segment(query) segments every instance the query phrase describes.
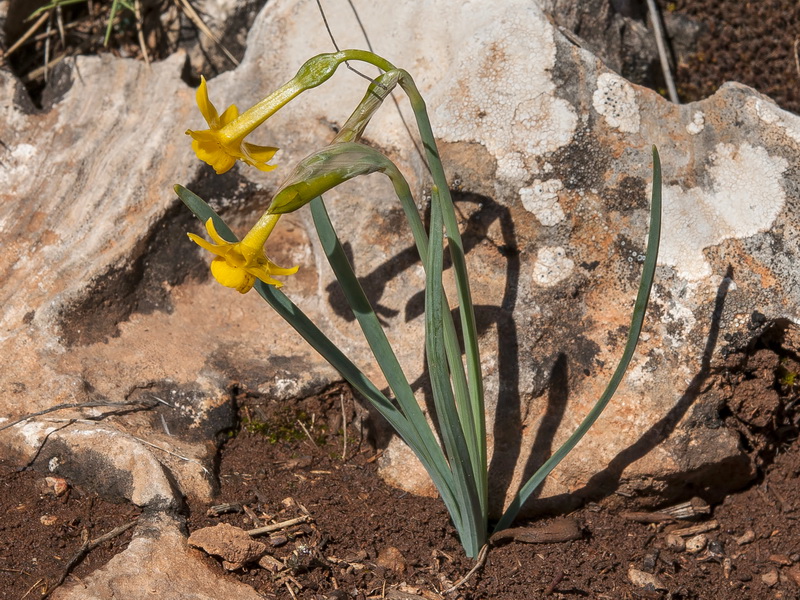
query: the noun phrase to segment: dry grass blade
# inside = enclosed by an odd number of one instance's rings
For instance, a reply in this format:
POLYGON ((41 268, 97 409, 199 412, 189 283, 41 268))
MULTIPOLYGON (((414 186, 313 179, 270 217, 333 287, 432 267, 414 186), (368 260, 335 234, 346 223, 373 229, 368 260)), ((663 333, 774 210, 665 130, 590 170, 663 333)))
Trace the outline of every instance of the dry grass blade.
POLYGON ((222 43, 220 39, 209 29, 200 16, 192 6, 188 0, 175 0, 176 3, 199 30, 212 40, 235 66, 238 66, 240 63, 222 43))
POLYGON ((268 525, 254 529, 248 530, 247 533, 252 537, 266 533, 270 533, 297 524, 310 522, 314 519, 309 515, 306 515, 298 517, 285 521, 268 525))
POLYGON ((799 51, 800 42, 800 38, 796 38, 794 42, 794 55, 796 70, 799 78, 800 76, 800 55, 799 51))
POLYGON ((134 10, 136 25, 137 36, 142 53, 143 60, 149 67, 150 63, 150 59, 148 54, 144 36, 141 12, 141 4, 140 0, 135 0, 134 5, 134 10))
POLYGON ((50 14, 49 11, 42 14, 39 18, 3 55, 2 58, 5 59, 22 46, 48 19, 50 14))

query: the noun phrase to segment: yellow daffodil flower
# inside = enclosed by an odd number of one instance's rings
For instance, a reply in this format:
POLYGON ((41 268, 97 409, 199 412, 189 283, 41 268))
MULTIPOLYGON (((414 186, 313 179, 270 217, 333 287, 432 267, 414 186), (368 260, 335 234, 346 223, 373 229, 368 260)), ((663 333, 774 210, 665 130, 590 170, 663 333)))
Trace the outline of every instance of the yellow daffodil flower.
POLYGON ((278 148, 247 143, 244 139, 278 110, 304 91, 322 84, 333 75, 339 65, 347 60, 366 60, 385 70, 394 70, 391 64, 368 52, 357 50, 347 50, 334 53, 322 54, 309 59, 298 71, 294 78, 240 115, 236 106, 232 105, 220 115, 209 99, 206 81, 202 78, 196 94, 196 102, 210 129, 198 131, 189 130, 185 132, 193 138, 192 146, 198 158, 213 167, 218 175, 228 171, 239 159, 263 171, 270 171, 277 167, 268 163, 277 152, 278 148))
POLYGON ((209 99, 206 81, 202 76, 196 95, 197 104, 210 129, 199 131, 189 130, 185 132, 193 138, 192 147, 199 159, 213 167, 218 175, 229 170, 235 163, 239 159, 263 171, 275 170, 275 165, 267 164, 277 152, 277 148, 257 145, 244 142, 244 137, 261 123, 255 123, 248 129, 243 129, 240 122, 236 128, 229 127, 239 119, 238 108, 233 104, 220 115, 209 99))
POLYGON ((198 235, 188 233, 189 238, 203 248, 216 255, 211 264, 212 275, 222 285, 235 289, 243 294, 249 291, 257 279, 280 288, 283 284, 272 275, 291 275, 297 272, 298 267, 284 268, 278 266, 267 258, 263 250, 263 245, 278 219, 278 215, 270 215, 270 218, 261 220, 242 241, 235 243, 228 242, 217 233, 212 219, 208 219, 205 224, 206 230, 214 243, 210 243, 198 235))

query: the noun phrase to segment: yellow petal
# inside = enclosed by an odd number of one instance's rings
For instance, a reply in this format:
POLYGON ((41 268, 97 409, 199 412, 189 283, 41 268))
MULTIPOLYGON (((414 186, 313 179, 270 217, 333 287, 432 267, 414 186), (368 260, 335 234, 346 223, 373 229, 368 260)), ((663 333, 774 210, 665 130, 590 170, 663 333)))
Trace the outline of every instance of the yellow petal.
POLYGON ((196 93, 196 101, 200 111, 210 128, 219 128, 220 124, 220 121, 218 113, 214 106, 210 101, 208 96, 206 80, 201 75, 201 82, 196 93))
POLYGON ((216 141, 201 141, 197 139, 196 134, 201 132, 188 132, 194 139, 192 143, 192 147, 199 159, 213 167, 217 174, 221 174, 226 172, 232 168, 236 161, 236 158, 227 153, 216 141))
POLYGON ((291 275, 295 274, 298 270, 300 266, 296 266, 288 268, 284 268, 277 265, 268 259, 267 258, 268 267, 271 274, 280 275, 291 275))
POLYGON ((269 171, 274 170, 278 166, 266 164, 274 156, 278 149, 274 147, 268 147, 251 144, 246 142, 242 142, 242 154, 241 159, 248 164, 257 168, 262 171, 269 171))
POLYGON ((243 145, 250 157, 257 161, 263 162, 267 162, 272 159, 278 150, 276 147, 271 147, 261 146, 244 142, 243 145))
POLYGON ((215 227, 213 219, 209 218, 205 223, 205 227, 209 235, 215 243, 222 245, 231 243, 226 240, 220 236, 215 227))
POLYGON ((236 105, 232 105, 227 108, 223 114, 219 117, 220 127, 224 126, 236 119, 239 115, 238 109, 236 105))
POLYGON ((279 288, 283 286, 283 282, 273 278, 270 271, 264 267, 260 267, 256 268, 250 268, 249 271, 260 280, 268 285, 272 285, 279 288))
POLYGON ((195 234, 191 233, 186 233, 191 240, 202 248, 216 255, 222 255, 218 246, 210 243, 201 237, 195 234))
POLYGON ((217 281, 224 286, 236 289, 241 293, 245 293, 251 289, 255 282, 255 277, 244 269, 230 266, 225 259, 215 257, 210 266, 212 274, 217 281))

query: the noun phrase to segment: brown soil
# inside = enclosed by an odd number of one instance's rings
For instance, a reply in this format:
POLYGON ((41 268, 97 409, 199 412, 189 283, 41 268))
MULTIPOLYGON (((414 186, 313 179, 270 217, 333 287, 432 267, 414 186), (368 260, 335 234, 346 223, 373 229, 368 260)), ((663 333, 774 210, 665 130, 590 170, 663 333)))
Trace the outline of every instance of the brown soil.
MULTIPOLYGON (((0 460, 0 599, 19 600, 28 592, 28 598, 40 598, 53 587, 65 573, 69 563, 79 552, 85 540, 91 541, 137 518, 141 510, 129 504, 110 502, 67 483, 67 490, 62 491, 65 481, 31 471, 20 470, 0 460)), ((70 570, 70 577, 83 577, 102 565, 127 546, 133 531, 129 529, 90 552, 70 570)))
MULTIPOLYGON (((506 543, 492 549, 485 564, 452 597, 516 600, 523 598, 718 598, 723 599, 800 598, 800 446, 797 442, 798 364, 797 345, 787 352, 778 348, 782 342, 767 339, 745 356, 734 356, 718 376, 716 387, 726 425, 737 428, 759 471, 759 479, 748 489, 732 495, 693 522, 644 524, 632 519, 623 496, 600 498, 568 516, 581 524, 583 539, 553 544, 506 543), (692 536, 667 536, 672 527, 705 525, 705 546, 695 553, 673 547, 677 540, 700 542, 692 536)), ((348 598, 433 598, 468 572, 474 563, 465 557, 440 500, 415 497, 387 486, 376 476, 377 451, 362 435, 356 419, 355 401, 345 387, 288 406, 243 395, 240 399, 241 429, 221 448, 219 469, 220 493, 215 504, 232 503, 234 512, 208 517, 208 506, 190 505, 187 515, 190 530, 225 522, 247 529, 309 513, 313 521, 265 537, 277 562, 273 569, 250 565, 230 573, 271 598, 343 599, 348 598), (348 450, 343 459, 342 422, 347 422, 348 450), (345 397, 345 419, 341 419, 340 398, 345 397)), ((91 540, 136 518, 138 510, 128 504, 113 504, 73 486, 61 497, 49 490, 44 475, 0 464, 0 599, 38 598, 60 578, 86 538, 91 540)), ((678 83, 684 100, 701 99, 727 80, 740 80, 771 96, 786 108, 800 113, 794 46, 800 8, 793 0, 744 3, 678 0, 661 6, 704 23, 705 30, 694 53, 678 68, 678 83)), ((13 60, 14 67, 36 93, 42 86, 43 38, 13 60)), ((68 576, 83 577, 126 546, 131 530, 89 551, 68 576)), ((75 51, 83 51, 80 26, 90 27, 84 38, 96 41, 105 22, 104 14, 71 13, 86 8, 64 8, 65 19, 74 21, 75 51)), ((117 31, 115 53, 137 55, 138 37, 129 29, 117 31)), ((159 58, 160 39, 148 37, 145 45, 159 58)), ((218 558, 207 557, 212 568, 225 572, 218 558)))
POLYGON ((800 4, 795 0, 758 0, 751 2, 736 0, 659 0, 659 4, 667 19, 670 15, 682 15, 701 25, 695 49, 677 63, 676 84, 682 101, 688 102, 702 99, 712 94, 726 81, 736 81, 746 84, 769 96, 785 109, 800 114, 800 29, 800 4))
MULTIPOLYGON (((249 529, 310 513, 314 522, 291 527, 273 538, 269 553, 283 564, 274 570, 253 565, 230 573, 269 598, 379 598, 390 589, 418 595, 386 597, 435 597, 467 573, 474 563, 465 557, 440 500, 416 497, 387 486, 376 476, 374 449, 360 439, 357 424, 348 427, 348 456, 343 460, 340 399, 345 393, 348 422, 352 417, 352 399, 344 386, 288 407, 262 399, 242 397, 243 429, 221 449, 219 504, 232 503, 237 511, 217 516, 207 516, 208 506, 193 506, 189 522, 191 531, 223 522, 249 529)), ((753 445, 754 458, 762 463, 764 477, 750 489, 731 496, 690 522, 642 524, 626 510, 624 497, 603 498, 568 516, 581 525, 583 539, 562 543, 530 545, 514 542, 492 548, 485 566, 472 576, 455 597, 507 600, 548 595, 554 598, 800 598, 800 490, 795 482, 800 470, 800 445, 787 442, 797 436, 795 416, 784 409, 797 399, 794 385, 779 392, 774 385, 777 366, 783 378, 800 364, 763 347, 742 366, 741 357, 732 358, 731 369, 718 384, 731 423, 746 432, 753 445), (705 545, 696 552, 671 548, 667 538, 671 529, 704 526, 705 545), (650 587, 631 581, 638 575, 630 569, 656 576, 650 587), (782 441, 774 436, 778 423, 789 438, 782 441)), ((701 540, 693 535, 679 537, 690 545, 701 540)), ((208 558, 223 573, 218 559, 208 558)))

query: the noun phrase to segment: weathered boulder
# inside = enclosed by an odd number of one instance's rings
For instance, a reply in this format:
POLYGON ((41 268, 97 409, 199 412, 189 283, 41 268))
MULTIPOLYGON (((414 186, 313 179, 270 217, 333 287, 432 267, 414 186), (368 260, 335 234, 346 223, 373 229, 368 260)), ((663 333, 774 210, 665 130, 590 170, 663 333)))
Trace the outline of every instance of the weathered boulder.
MULTIPOLYGON (((730 83, 704 102, 679 107, 623 79, 560 34, 536 4, 524 0, 470 5, 441 0, 358 7, 376 51, 412 73, 426 98, 463 223, 484 355, 494 510, 566 438, 601 393, 622 351, 638 280, 647 226, 652 144, 658 145, 664 166, 665 204, 661 259, 642 342, 627 379, 595 428, 547 481, 529 512, 618 489, 659 499, 684 493, 719 493, 740 486, 751 477, 751 462, 719 415, 712 374, 725 354, 743 348, 772 321, 798 321, 798 206, 800 120, 748 88, 730 83)), ((253 141, 280 146, 279 171, 266 174, 241 166, 219 178, 193 158, 184 130, 202 124, 191 89, 180 80, 184 57, 177 55, 150 68, 121 58, 78 58, 61 68, 47 110, 33 111, 15 77, 0 71, 0 228, 4 235, 0 281, 0 352, 9 359, 0 377, 0 412, 7 423, 28 413, 89 401, 94 407, 67 407, 0 431, 0 444, 25 459, 71 451, 71 465, 93 451, 76 442, 79 432, 118 436, 102 446, 104 465, 123 470, 130 443, 138 443, 158 479, 168 470, 183 493, 208 499, 214 485, 202 467, 211 463, 214 435, 232 423, 231 387, 288 400, 321 389, 339 377, 252 293, 242 296, 207 279, 207 258, 183 234, 201 228, 175 200, 170 186, 178 181, 213 202, 240 231, 253 222, 294 162, 326 143, 362 96, 366 82, 346 69, 274 116, 253 141), (91 417, 104 425, 67 421, 91 417), (50 428, 63 427, 58 437, 45 435, 50 428)), ((330 194, 327 202, 333 222, 352 253, 355 266, 424 402, 421 301, 423 277, 389 184, 375 174, 330 194)), ((267 5, 254 24, 242 65, 208 82, 216 106, 250 105, 291 77, 305 58, 331 48, 314 0, 278 0, 267 5)), ((267 248, 276 263, 301 265, 284 289, 377 381, 381 381, 351 316, 344 310, 304 209, 282 220, 267 248)), ((426 171, 393 105, 386 104, 365 137, 401 165, 425 209, 426 171)), ((431 492, 427 478, 401 443, 393 439, 384 453, 382 472, 388 480, 417 492, 431 492)), ((352 13, 336 10, 327 15, 341 47, 366 45, 352 13)), ((124 487, 118 493, 145 504, 160 495, 124 487)), ((406 122, 414 119, 406 104, 400 103, 406 122)))
POLYGON ((123 598, 131 600, 143 600, 155 597, 177 599, 206 600, 219 600, 225 598, 240 598, 244 600, 256 600, 263 597, 251 587, 234 579, 215 572, 208 567, 202 552, 190 548, 178 520, 163 513, 152 513, 138 524, 133 539, 125 550, 114 557, 108 563, 81 580, 68 581, 50 596, 55 600, 108 600, 114 598, 123 598))

